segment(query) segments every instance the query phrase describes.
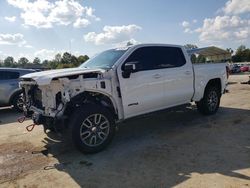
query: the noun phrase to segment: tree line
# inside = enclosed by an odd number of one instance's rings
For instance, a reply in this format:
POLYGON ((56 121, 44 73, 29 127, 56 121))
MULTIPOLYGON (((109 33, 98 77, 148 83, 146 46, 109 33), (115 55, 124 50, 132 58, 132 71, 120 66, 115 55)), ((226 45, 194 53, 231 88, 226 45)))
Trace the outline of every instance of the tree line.
MULTIPOLYGON (((232 57, 232 61, 235 62, 250 62, 250 48, 246 48, 246 46, 242 45, 238 47, 235 53, 232 57)), ((233 50, 229 49, 226 49, 232 54, 233 54, 233 50)))
POLYGON ((48 60, 46 59, 42 61, 37 57, 35 57, 33 61, 29 61, 26 57, 22 57, 17 60, 19 61, 15 61, 15 59, 11 56, 6 57, 4 60, 0 60, 0 67, 22 68, 33 67, 39 67, 47 69, 51 69, 70 68, 77 67, 89 59, 90 58, 86 55, 82 55, 78 56, 78 57, 67 52, 65 52, 62 54, 59 53, 55 55, 55 56, 52 60, 48 60))
MULTIPOLYGON (((11 56, 6 57, 4 60, 0 60, 0 67, 25 68, 29 67, 29 68, 37 65, 43 68, 47 69, 51 69, 70 68, 77 67, 89 59, 90 58, 86 55, 75 56, 68 52, 64 52, 63 54, 58 53, 55 56, 52 60, 45 60, 41 61, 38 57, 35 57, 33 61, 29 61, 26 57, 22 57, 17 60, 19 61, 15 61, 15 59, 11 56)), ((232 62, 250 62, 250 49, 243 45, 240 45, 236 50, 234 54, 234 51, 230 48, 225 49, 232 54, 232 62)), ((199 57, 193 56, 191 56, 191 61, 197 63, 201 63, 206 61, 205 57, 201 55, 197 56, 199 57)), ((188 49, 193 49, 198 48, 198 46, 191 44, 187 44, 184 46, 188 49)))

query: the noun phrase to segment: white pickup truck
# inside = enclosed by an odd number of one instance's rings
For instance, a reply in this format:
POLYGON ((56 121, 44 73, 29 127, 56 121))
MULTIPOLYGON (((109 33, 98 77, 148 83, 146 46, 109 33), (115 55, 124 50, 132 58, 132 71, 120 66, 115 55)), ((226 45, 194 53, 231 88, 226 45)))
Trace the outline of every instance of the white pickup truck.
POLYGON ((25 115, 32 118, 35 124, 42 124, 47 131, 47 129, 56 131, 69 130, 74 144, 81 151, 85 153, 92 153, 100 151, 106 147, 111 141, 114 136, 117 123, 129 118, 185 104, 192 102, 196 102, 198 110, 203 114, 210 115, 217 112, 220 102, 221 95, 223 94, 227 83, 226 63, 191 64, 190 56, 183 46, 158 44, 141 44, 128 47, 108 50, 101 53, 92 58, 78 68, 55 70, 33 73, 21 77, 20 85, 23 90, 25 103, 24 107, 25 115))

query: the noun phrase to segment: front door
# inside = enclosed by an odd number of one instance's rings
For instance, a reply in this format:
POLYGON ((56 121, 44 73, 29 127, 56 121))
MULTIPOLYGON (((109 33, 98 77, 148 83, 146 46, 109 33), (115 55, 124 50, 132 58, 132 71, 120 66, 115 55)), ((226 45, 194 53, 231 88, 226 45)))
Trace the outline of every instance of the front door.
POLYGON ((122 65, 120 71, 118 68, 118 75, 119 79, 122 98, 124 113, 125 118, 127 118, 142 114, 160 109, 162 106, 162 102, 164 95, 164 71, 160 69, 154 69, 155 58, 154 60, 155 55, 151 48, 143 47, 135 50, 128 58, 123 64, 130 62, 137 62, 137 68, 136 72, 132 73, 129 78, 124 78, 122 75, 122 65))

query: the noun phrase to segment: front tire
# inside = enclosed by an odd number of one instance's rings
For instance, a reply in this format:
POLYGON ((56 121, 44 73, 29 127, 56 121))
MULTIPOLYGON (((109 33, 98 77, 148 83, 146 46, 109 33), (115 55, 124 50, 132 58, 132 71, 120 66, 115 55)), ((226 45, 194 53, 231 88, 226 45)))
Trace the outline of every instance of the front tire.
POLYGON ((21 94, 14 96, 14 97, 12 101, 13 109, 17 111, 18 112, 23 112, 23 108, 24 102, 22 94, 21 94))
POLYGON ((90 104, 86 104, 75 111, 75 114, 71 117, 72 119, 70 126, 72 135, 72 139, 73 143, 81 152, 86 153, 96 153, 102 151, 106 147, 107 147, 112 140, 115 134, 115 124, 113 116, 108 109, 98 105, 90 104))
POLYGON ((210 115, 215 114, 218 110, 220 103, 220 99, 221 95, 219 90, 218 87, 212 86, 208 86, 208 88, 206 88, 203 99, 201 101, 197 102, 197 105, 198 111, 205 115, 210 115))

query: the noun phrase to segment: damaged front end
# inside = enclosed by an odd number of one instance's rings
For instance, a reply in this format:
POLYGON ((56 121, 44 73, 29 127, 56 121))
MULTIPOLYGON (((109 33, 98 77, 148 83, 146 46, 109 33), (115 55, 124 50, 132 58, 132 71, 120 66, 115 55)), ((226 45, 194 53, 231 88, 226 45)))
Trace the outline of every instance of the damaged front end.
POLYGON ((111 96, 111 80, 108 76, 104 77, 104 72, 90 72, 86 73, 72 75, 64 75, 57 77, 51 78, 50 82, 45 84, 43 83, 39 83, 38 77, 33 78, 23 77, 21 78, 20 85, 23 91, 24 101, 24 113, 26 117, 31 118, 34 122, 34 124, 43 125, 45 130, 49 129, 57 132, 61 132, 63 130, 67 127, 69 118, 72 113, 77 105, 83 104, 89 95, 97 91, 105 93, 111 96))

